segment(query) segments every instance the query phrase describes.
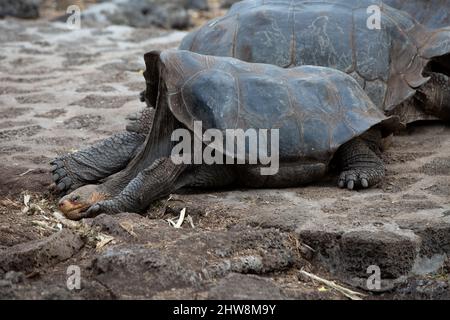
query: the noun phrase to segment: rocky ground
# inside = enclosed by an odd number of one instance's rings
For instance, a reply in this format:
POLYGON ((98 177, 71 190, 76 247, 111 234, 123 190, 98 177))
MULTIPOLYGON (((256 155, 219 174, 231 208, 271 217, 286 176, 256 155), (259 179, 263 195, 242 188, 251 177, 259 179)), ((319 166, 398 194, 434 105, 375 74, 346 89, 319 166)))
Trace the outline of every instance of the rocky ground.
POLYGON ((336 189, 334 174, 322 182, 308 187, 283 190, 222 190, 208 193, 184 192, 158 202, 143 216, 131 213, 108 216, 104 215, 78 222, 67 221, 56 212, 55 197, 51 192, 48 162, 57 155, 79 149, 124 129, 126 115, 142 107, 137 95, 144 88, 142 55, 147 51, 177 46, 185 32, 112 26, 104 28, 84 27, 80 30, 69 30, 65 24, 45 21, 22 21, 9 18, 0 21, 0 281, 0 298, 61 299, 108 298, 266 299, 348 299, 342 292, 304 274, 302 270, 362 293, 366 299, 416 298, 429 299, 450 298, 449 272, 450 230, 450 126, 440 123, 425 123, 414 126, 389 141, 384 157, 388 166, 387 177, 379 187, 358 192, 336 189), (367 285, 367 268, 372 265, 381 268, 381 290, 369 291, 367 285), (72 291, 67 288, 68 266, 81 267, 81 289, 72 291), (174 228, 167 220, 177 221, 182 208, 186 208, 186 217, 181 228, 174 228))

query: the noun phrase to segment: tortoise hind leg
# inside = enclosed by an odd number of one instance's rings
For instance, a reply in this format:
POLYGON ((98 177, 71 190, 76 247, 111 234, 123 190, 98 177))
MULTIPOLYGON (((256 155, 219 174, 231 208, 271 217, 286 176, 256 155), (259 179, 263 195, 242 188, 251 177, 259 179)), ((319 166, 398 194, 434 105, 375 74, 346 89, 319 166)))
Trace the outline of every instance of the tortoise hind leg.
POLYGON ((371 130, 364 135, 354 139, 341 146, 336 155, 336 159, 341 172, 339 177, 338 186, 342 188, 346 187, 351 190, 355 188, 366 188, 375 185, 381 181, 385 174, 385 167, 381 158, 377 155, 381 139, 381 135, 379 131, 371 130))
POLYGON ((145 139, 145 135, 140 134, 133 132, 122 132, 100 142, 90 147, 71 154, 69 154, 56 158, 51 162, 53 179, 59 191, 66 193, 76 189, 84 185, 97 182, 102 179, 107 177, 123 169, 139 150, 145 139))
POLYGON ((426 76, 430 76, 430 80, 425 84, 417 89, 417 93, 414 97, 417 103, 426 113, 437 117, 443 120, 450 121, 450 79, 447 75, 439 73, 430 72, 426 76))

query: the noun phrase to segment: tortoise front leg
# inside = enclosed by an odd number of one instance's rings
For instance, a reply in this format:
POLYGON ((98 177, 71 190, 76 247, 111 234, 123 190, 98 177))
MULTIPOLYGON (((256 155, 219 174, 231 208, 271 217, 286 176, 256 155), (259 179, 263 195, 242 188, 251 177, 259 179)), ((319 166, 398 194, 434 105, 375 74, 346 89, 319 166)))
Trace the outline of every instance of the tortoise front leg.
POLYGON ((170 158, 160 158, 153 163, 150 167, 141 172, 123 189, 121 193, 112 199, 98 202, 90 207, 86 212, 84 217, 92 216, 102 213, 108 213, 110 214, 122 212, 141 212, 147 208, 152 202, 160 198, 167 196, 187 184, 179 180, 180 175, 185 171, 187 165, 180 165, 174 164, 170 158))
POLYGON ((52 165, 51 171, 58 190, 62 192, 67 192, 78 188, 84 185, 94 183, 113 174, 123 169, 136 154, 145 139, 145 135, 133 132, 123 132, 114 135, 90 147, 74 153, 64 155, 54 159, 50 164, 52 165))
POLYGON ((369 131, 368 135, 356 138, 341 146, 336 155, 341 172, 339 177, 338 186, 342 188, 346 187, 351 190, 355 188, 367 188, 380 182, 385 175, 385 167, 383 162, 377 154, 376 149, 378 148, 381 135, 378 131, 373 132, 369 131))
POLYGON ((151 126, 155 112, 155 109, 146 98, 146 92, 145 90, 140 93, 139 97, 141 102, 145 102, 147 106, 136 112, 128 115, 126 118, 128 120, 128 124, 126 126, 127 131, 140 133, 145 134, 150 133, 151 126))
POLYGON ((137 112, 128 115, 126 118, 128 122, 126 126, 126 130, 130 132, 134 132, 142 134, 149 134, 153 120, 155 110, 152 106, 148 106, 137 112))

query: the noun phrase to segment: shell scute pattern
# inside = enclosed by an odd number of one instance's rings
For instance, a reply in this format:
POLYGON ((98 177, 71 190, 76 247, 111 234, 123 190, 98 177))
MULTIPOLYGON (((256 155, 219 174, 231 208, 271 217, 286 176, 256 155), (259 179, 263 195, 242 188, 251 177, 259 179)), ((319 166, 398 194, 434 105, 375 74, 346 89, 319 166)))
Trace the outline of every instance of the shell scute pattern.
POLYGON ((370 100, 354 79, 342 72, 328 68, 307 66, 287 69, 265 64, 250 64, 235 59, 222 57, 209 57, 208 64, 203 56, 186 51, 168 50, 162 57, 162 63, 169 78, 164 78, 168 91, 177 93, 169 96, 169 105, 175 117, 192 130, 193 121, 202 121, 204 130, 211 128, 223 130, 230 129, 279 129, 280 139, 280 156, 283 160, 287 158, 306 159, 314 158, 327 162, 339 146, 386 119, 380 111, 370 100), (200 65, 200 70, 193 74, 184 74, 179 78, 176 69, 172 70, 171 66, 185 70, 195 70, 200 65), (192 63, 196 68, 187 66, 192 63), (177 60, 175 64, 170 60, 177 60))
POLYGON ((417 88, 429 80, 422 75, 430 59, 448 54, 450 50, 450 28, 435 30, 428 30, 406 13, 388 6, 381 1, 365 0, 310 0, 306 1, 284 0, 246 0, 234 4, 226 16, 202 27, 183 41, 179 48, 203 54, 234 57, 245 61, 274 64, 286 68, 290 68, 301 65, 318 65, 338 69, 354 77, 380 109, 390 113, 403 102, 415 94, 417 88), (371 13, 366 10, 373 5, 381 7, 381 29, 370 29, 367 25, 371 13))

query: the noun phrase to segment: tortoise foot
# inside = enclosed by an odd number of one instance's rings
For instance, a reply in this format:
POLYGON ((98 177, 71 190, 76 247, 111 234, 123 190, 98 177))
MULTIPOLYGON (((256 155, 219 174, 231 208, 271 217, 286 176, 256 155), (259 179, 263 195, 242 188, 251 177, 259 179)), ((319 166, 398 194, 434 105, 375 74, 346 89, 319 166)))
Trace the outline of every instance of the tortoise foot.
POLYGON ((115 198, 113 198, 113 199, 101 201, 94 204, 85 212, 85 217, 93 217, 103 213, 106 214, 113 214, 127 211, 127 208, 120 204, 122 203, 115 198))
POLYGON ((134 132, 138 133, 142 132, 142 116, 144 109, 141 110, 130 114, 126 116, 127 123, 126 128, 126 130, 130 132, 134 132))
POLYGON ((132 132, 140 134, 147 134, 150 130, 152 126, 155 109, 151 106, 147 106, 140 110, 140 111, 129 114, 126 118, 128 122, 125 129, 129 132, 132 132))
POLYGON ((368 188, 375 185, 380 182, 385 173, 375 168, 356 168, 341 172, 338 182, 338 186, 341 188, 346 188, 350 190, 357 189, 363 189, 368 188))
POLYGON ((85 185, 81 177, 79 177, 71 164, 71 155, 66 155, 54 159, 50 164, 52 166, 51 169, 52 178, 55 184, 58 191, 65 194, 85 185))

